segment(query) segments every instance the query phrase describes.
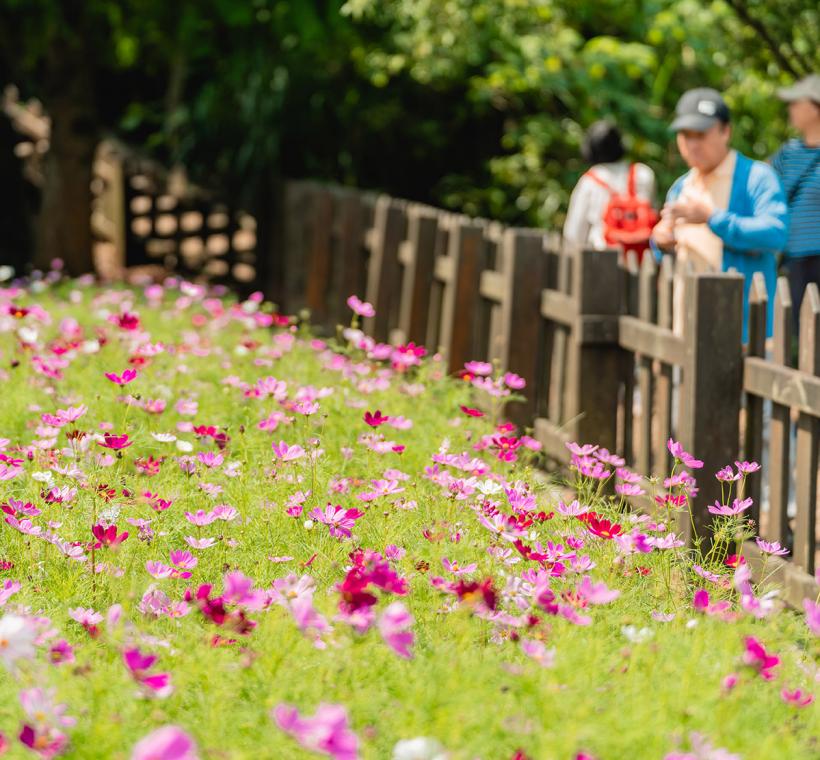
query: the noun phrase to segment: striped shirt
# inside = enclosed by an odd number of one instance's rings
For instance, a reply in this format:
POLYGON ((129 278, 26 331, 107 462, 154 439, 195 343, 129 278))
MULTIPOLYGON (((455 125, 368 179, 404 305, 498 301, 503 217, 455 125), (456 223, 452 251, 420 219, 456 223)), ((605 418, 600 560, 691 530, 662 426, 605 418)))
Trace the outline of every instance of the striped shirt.
POLYGON ((790 219, 790 226, 786 252, 787 258, 799 258, 820 254, 820 147, 810 147, 797 138, 786 143, 775 155, 772 160, 772 166, 780 178, 787 197, 793 196, 789 205, 790 219), (799 181, 800 185, 796 195, 791 196, 799 181), (814 162, 813 169, 809 169, 814 162))

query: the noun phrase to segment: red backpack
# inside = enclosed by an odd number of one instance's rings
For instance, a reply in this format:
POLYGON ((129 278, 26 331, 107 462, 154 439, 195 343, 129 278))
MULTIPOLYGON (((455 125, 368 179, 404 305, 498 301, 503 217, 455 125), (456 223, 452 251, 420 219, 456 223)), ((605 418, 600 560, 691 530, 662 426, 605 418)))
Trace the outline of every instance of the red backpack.
POLYGON ((626 195, 617 192, 591 170, 587 171, 586 175, 609 192, 610 198, 604 212, 603 220, 604 226, 604 238, 607 244, 621 247, 625 253, 631 250, 635 251, 640 259, 644 251, 648 248, 652 230, 658 221, 658 214, 647 200, 636 195, 635 176, 636 164, 629 166, 626 195))

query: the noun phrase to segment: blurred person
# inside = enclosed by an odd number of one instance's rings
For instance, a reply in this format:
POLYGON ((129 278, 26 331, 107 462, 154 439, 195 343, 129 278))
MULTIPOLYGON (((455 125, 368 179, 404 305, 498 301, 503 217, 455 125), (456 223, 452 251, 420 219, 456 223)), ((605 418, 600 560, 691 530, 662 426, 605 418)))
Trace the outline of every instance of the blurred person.
POLYGON ((652 228, 658 219, 653 207, 655 192, 655 175, 649 167, 641 163, 631 163, 626 160, 620 130, 610 121, 597 121, 590 126, 585 135, 581 149, 582 157, 591 167, 581 177, 572 193, 562 234, 566 241, 584 248, 600 249, 619 247, 624 250, 635 250, 640 256, 648 246, 652 228))
POLYGON ((801 136, 784 144, 772 158, 772 166, 782 181, 789 209, 790 223, 789 235, 783 252, 783 261, 789 281, 796 332, 799 328, 799 313, 805 288, 813 282, 820 286, 820 75, 815 74, 804 78, 791 87, 779 89, 778 98, 788 103, 789 119, 791 125, 801 136))
MULTIPOLYGON (((748 299, 753 273, 762 272, 770 296, 774 294, 776 278, 776 253, 786 245, 788 230, 788 210, 782 186, 776 173, 769 165, 752 159, 731 148, 730 111, 720 93, 710 88, 697 88, 686 92, 679 99, 671 128, 676 134, 677 148, 690 170, 674 182, 667 194, 660 221, 653 231, 653 242, 659 249, 672 252, 679 260, 690 263, 696 272, 725 272, 733 269, 744 276, 743 299, 743 342, 748 340, 748 299)), ((768 299, 768 331, 771 335, 774 297, 768 299)), ((682 329, 684 304, 678 303, 676 329, 682 329)))

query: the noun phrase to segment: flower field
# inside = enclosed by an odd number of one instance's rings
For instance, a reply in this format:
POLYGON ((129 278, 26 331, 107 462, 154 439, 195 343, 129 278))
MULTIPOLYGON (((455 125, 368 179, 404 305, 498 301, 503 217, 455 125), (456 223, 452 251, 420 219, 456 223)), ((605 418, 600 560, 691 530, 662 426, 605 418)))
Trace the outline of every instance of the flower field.
MULTIPOLYGON (((797 612, 784 609, 774 586, 753 584, 741 550, 744 535, 752 537, 742 485, 758 475, 756 463, 730 463, 716 476, 724 483, 724 503, 713 505, 716 535, 691 551, 675 532, 697 478, 716 477, 672 440, 675 470, 654 487, 655 515, 632 514, 625 501, 646 487, 616 456, 592 446, 573 445, 574 494, 539 474, 539 443, 503 421, 503 401, 526 391, 520 379, 481 362, 469 363, 461 378, 446 377, 441 360, 418 347, 377 345, 356 328, 372 307, 351 297, 351 328, 321 341, 253 295, 245 303, 179 280, 138 290, 104 288, 52 274, 30 286, 0 289, 0 706, 0 756, 21 757, 176 759, 305 758, 431 760, 815 759, 820 756, 820 606, 811 598, 797 612)), ((779 546, 759 542, 764 552, 783 553, 779 546)))

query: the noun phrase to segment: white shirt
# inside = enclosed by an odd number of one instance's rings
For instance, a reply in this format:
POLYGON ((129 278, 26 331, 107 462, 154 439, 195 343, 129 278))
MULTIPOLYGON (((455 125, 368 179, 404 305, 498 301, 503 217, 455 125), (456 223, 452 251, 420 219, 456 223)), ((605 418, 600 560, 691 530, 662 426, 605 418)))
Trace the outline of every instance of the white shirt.
MULTIPOLYGON (((566 241, 588 248, 603 249, 608 247, 604 237, 603 215, 611 197, 611 192, 584 174, 577 184, 572 193, 562 235, 566 241)), ((597 164, 590 169, 616 192, 626 194, 628 174, 630 163, 623 161, 615 163, 597 164)), ((637 162, 635 172, 636 194, 654 205, 655 189, 655 177, 653 171, 646 165, 637 162)))

